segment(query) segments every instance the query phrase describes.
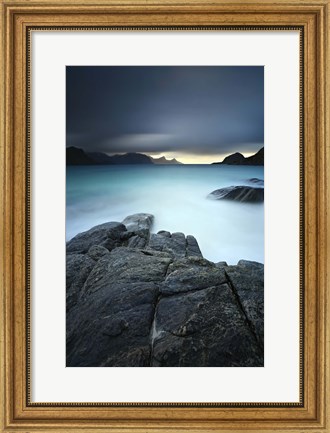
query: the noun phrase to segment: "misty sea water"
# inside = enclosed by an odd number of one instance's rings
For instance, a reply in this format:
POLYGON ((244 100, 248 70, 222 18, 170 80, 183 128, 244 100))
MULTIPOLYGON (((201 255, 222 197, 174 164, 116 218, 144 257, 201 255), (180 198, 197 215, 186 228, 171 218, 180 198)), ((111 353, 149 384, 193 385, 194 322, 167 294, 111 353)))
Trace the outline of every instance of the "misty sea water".
POLYGON ((181 232, 195 236, 204 257, 214 262, 225 261, 229 264, 235 264, 241 259, 251 260, 264 263, 264 204, 249 204, 223 200, 215 200, 207 199, 207 195, 216 189, 234 185, 252 185, 248 180, 252 178, 264 179, 264 166, 196 165, 101 165, 97 166, 68 166, 66 176, 66 240, 98 224, 110 221, 122 221, 127 215, 143 212, 154 214, 155 219, 152 231, 156 233, 160 230, 166 230, 172 232, 181 232))

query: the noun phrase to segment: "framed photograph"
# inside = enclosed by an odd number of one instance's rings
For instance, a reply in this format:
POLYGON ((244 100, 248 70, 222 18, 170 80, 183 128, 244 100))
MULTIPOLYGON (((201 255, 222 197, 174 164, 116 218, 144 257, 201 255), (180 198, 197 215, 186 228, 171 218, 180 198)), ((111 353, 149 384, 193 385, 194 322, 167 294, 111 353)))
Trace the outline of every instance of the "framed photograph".
POLYGON ((124 432, 198 431, 329 432, 329 278, 328 235, 329 99, 327 79, 329 68, 329 1, 256 2, 160 1, 46 1, 38 2, 2 2, 1 159, 2 222, 1 385, 2 431, 98 431, 124 432))

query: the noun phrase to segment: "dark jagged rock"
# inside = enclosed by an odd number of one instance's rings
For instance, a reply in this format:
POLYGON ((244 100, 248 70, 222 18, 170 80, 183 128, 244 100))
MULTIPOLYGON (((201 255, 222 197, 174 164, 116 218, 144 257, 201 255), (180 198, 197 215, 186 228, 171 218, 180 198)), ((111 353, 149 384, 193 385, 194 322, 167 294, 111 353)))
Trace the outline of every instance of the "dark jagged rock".
MULTIPOLYGON (((117 365, 116 356, 121 353, 127 353, 149 346, 149 335, 154 313, 154 307, 159 291, 159 287, 172 260, 166 253, 157 253, 153 255, 150 251, 146 256, 143 251, 120 247, 100 259, 94 267, 86 281, 82 290, 78 311, 68 323, 69 333, 67 343, 67 365, 72 366, 100 366, 117 365)), ((142 350, 140 358, 144 352, 146 357, 140 361, 144 365, 149 361, 150 351, 142 350)), ((129 365, 127 359, 125 365, 129 365)))
POLYGON ((87 255, 88 253, 88 256, 97 261, 98 260, 110 251, 106 248, 100 245, 92 245, 89 249, 87 255))
POLYGON ((236 264, 239 266, 261 270, 263 271, 264 267, 265 266, 261 263, 253 261, 243 260, 238 260, 240 261, 236 264))
POLYGON ((67 254, 66 259, 66 307, 68 312, 77 302, 84 284, 91 271, 95 265, 96 262, 88 255, 80 254, 67 254))
POLYGON ((160 231, 156 234, 161 235, 169 238, 171 237, 171 233, 167 231, 162 230, 160 231))
POLYGON ((261 344, 263 345, 264 327, 264 266, 260 263, 240 260, 236 266, 228 266, 225 271, 244 311, 248 321, 261 344))
POLYGON ((192 236, 191 235, 187 235, 186 240, 186 256, 195 256, 202 257, 202 253, 201 253, 197 240, 192 236))
POLYGON ((79 235, 67 243, 67 262, 67 366, 213 366, 263 366, 263 264, 241 260, 236 266, 228 266, 226 262, 213 263, 203 258, 196 240, 193 236, 185 237, 183 233, 171 233, 166 231, 150 234, 153 218, 148 214, 136 214, 126 218, 122 223, 105 223, 79 235), (102 246, 105 241, 108 247, 102 246))
POLYGON ((174 252, 173 253, 175 257, 185 257, 186 253, 186 239, 184 234, 179 232, 175 233, 172 233, 170 240, 170 241, 163 250, 164 251, 174 252))
POLYGON ((122 222, 126 227, 127 231, 135 234, 146 239, 149 237, 150 232, 154 219, 153 215, 145 213, 139 213, 137 214, 131 215, 125 218, 122 222))
POLYGON ((182 233, 172 233, 165 231, 161 231, 156 234, 151 234, 148 246, 148 248, 155 250, 160 251, 168 252, 177 258, 182 258, 188 256, 198 256, 202 257, 202 255, 196 240, 193 236, 188 235, 187 237, 182 233))
POLYGON ((121 235, 126 231, 126 227, 122 224, 117 222, 109 222, 94 227, 86 232, 81 233, 77 235, 68 242, 66 248, 67 253, 86 253, 94 245, 100 245, 110 250, 117 246, 121 245, 121 235))
POLYGON ((128 242, 128 247, 131 248, 143 248, 145 247, 147 243, 147 239, 138 235, 135 235, 131 237, 128 242))
POLYGON ((113 284, 119 281, 128 282, 126 283, 137 282, 162 281, 167 271, 168 266, 172 261, 171 257, 165 253, 161 254, 153 254, 151 251, 145 254, 144 250, 125 248, 127 247, 118 247, 109 254, 101 258, 96 264, 86 281, 83 289, 84 294, 89 293, 96 292, 107 287, 109 291, 113 284))
POLYGON ((254 203, 259 203, 264 201, 264 188, 258 188, 247 186, 229 186, 231 187, 222 188, 214 191, 209 194, 208 197, 209 198, 217 200, 232 200, 241 202, 254 203))
POLYGON ((222 268, 223 267, 227 267, 228 265, 226 261, 222 261, 215 263, 215 266, 222 268))
POLYGON ((194 290, 199 290, 219 285, 227 281, 224 270, 220 269, 212 263, 202 258, 196 257, 189 257, 187 258, 177 260, 169 266, 166 279, 160 289, 162 294, 166 295, 170 295, 182 292, 186 292, 194 290))
POLYGON ((231 290, 227 284, 220 284, 215 286, 185 294, 162 298, 158 304, 154 326, 153 341, 153 366, 180 366, 184 367, 197 366, 263 366, 263 354, 253 334, 247 326, 246 319, 239 306, 231 290))
POLYGON ((133 248, 144 248, 149 240, 150 232, 153 222, 154 217, 150 214, 144 213, 140 213, 132 215, 125 218, 122 223, 124 224, 130 237, 128 241, 128 247, 133 248))

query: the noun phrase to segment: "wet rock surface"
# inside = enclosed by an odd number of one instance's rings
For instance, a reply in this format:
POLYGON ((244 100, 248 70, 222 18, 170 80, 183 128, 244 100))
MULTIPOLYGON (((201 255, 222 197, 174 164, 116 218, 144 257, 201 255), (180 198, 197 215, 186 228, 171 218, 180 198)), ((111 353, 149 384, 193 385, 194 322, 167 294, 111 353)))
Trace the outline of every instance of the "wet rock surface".
POLYGON ((259 342, 263 345, 264 339, 263 328, 264 330, 264 301, 263 297, 264 289, 264 269, 263 265, 256 262, 251 262, 243 260, 240 260, 236 266, 228 266, 225 270, 226 274, 236 296, 245 314, 251 328, 257 337, 259 342))
POLYGON ((66 260, 66 307, 68 311, 76 304, 80 295, 82 289, 87 278, 94 267, 96 262, 88 255, 80 254, 68 254, 66 260))
POLYGON ((210 193, 207 197, 211 199, 218 200, 231 200, 240 202, 251 203, 260 203, 264 201, 264 189, 260 187, 244 186, 231 186, 219 189, 218 189, 210 193))
POLYGON ((67 366, 137 366, 161 367, 196 366, 263 366, 263 264, 241 260, 236 266, 228 266, 226 262, 213 263, 203 258, 196 239, 192 236, 164 231, 154 234, 150 233, 153 217, 147 213, 128 216, 122 223, 106 223, 78 235, 67 243, 67 321, 66 325, 67 345, 67 366))
POLYGON ((264 180, 257 178, 251 178, 247 180, 249 181, 248 182, 255 185, 258 185, 263 187, 264 185, 264 180))
POLYGON ((227 283, 216 286, 163 298, 159 302, 156 314, 155 337, 153 343, 153 353, 152 366, 222 366, 226 367, 235 366, 263 366, 262 349, 257 343, 253 334, 246 325, 246 319, 243 312, 238 308, 235 297, 227 283))
POLYGON ((110 250, 116 247, 121 245, 122 239, 121 237, 123 233, 127 231, 126 227, 122 224, 117 222, 109 222, 96 226, 85 232, 79 234, 72 239, 67 243, 66 248, 67 253, 79 253, 83 254, 87 253, 89 249, 93 246, 97 245, 102 246, 110 250))

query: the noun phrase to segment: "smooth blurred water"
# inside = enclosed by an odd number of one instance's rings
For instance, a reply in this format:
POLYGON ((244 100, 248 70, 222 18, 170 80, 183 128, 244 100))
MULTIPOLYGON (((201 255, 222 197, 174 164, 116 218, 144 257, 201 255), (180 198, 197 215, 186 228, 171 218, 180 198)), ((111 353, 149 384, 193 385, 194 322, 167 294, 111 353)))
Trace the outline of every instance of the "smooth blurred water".
POLYGON ((264 204, 246 204, 222 200, 218 201, 205 198, 209 193, 218 188, 234 185, 249 185, 248 179, 255 178, 264 179, 263 167, 247 166, 191 165, 156 166, 142 165, 109 165, 107 166, 67 166, 66 193, 66 240, 70 239, 75 235, 98 224, 109 221, 121 221, 128 215, 141 212, 151 213, 156 217, 152 231, 166 230, 172 232, 182 232, 186 235, 190 234, 196 237, 204 257, 212 261, 226 261, 231 265, 242 259, 264 262, 264 204))

